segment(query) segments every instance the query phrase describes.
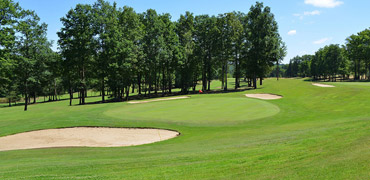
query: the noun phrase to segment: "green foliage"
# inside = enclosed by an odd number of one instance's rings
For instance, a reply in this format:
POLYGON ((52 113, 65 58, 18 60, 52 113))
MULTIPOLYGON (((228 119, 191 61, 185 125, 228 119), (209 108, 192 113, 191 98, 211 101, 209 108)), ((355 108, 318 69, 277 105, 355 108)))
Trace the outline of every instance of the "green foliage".
MULTIPOLYGON (((72 64, 73 66, 64 68, 72 68, 72 71, 78 71, 79 81, 77 82, 80 93, 81 104, 85 104, 85 94, 87 90, 87 83, 93 75, 92 70, 93 58, 96 53, 96 38, 95 40, 96 32, 94 30, 93 21, 94 23, 92 7, 89 5, 85 5, 79 4, 73 9, 71 9, 65 17, 61 18, 61 22, 62 22, 64 26, 58 34, 59 38, 58 43, 60 47, 62 56, 65 58, 65 61, 71 61, 71 63, 64 63, 67 64, 72 64)), ((72 79, 75 81, 77 79, 72 79)))
POLYGON ((187 11, 185 15, 181 15, 179 20, 178 21, 176 29, 177 33, 179 37, 179 41, 181 46, 182 57, 179 62, 179 70, 178 70, 181 78, 180 82, 180 86, 183 93, 187 93, 190 87, 192 87, 197 80, 196 67, 197 69, 197 61, 194 57, 194 50, 195 46, 194 37, 194 17, 192 13, 188 12, 187 11))
POLYGON ((246 35, 246 39, 249 43, 249 48, 247 54, 246 65, 249 77, 254 80, 254 87, 257 88, 256 79, 257 77, 262 78, 269 73, 271 66, 276 62, 281 60, 284 53, 282 53, 281 48, 284 47, 281 40, 278 31, 278 26, 271 11, 270 7, 264 7, 262 3, 257 2, 254 6, 251 7, 246 20, 246 27, 247 31, 246 35))
POLYGON ((15 77, 14 73, 15 63, 14 57, 11 56, 14 52, 16 40, 16 30, 15 28, 20 17, 22 9, 20 8, 18 3, 15 3, 11 0, 2 0, 0 3, 0 10, 1 8, 0 15, 0 96, 4 97, 5 96, 9 97, 16 92, 15 82, 14 84, 15 77))
POLYGON ((35 12, 22 9, 10 0, 0 2, 6 13, 2 18, 2 37, 0 68, 1 96, 14 91, 24 95, 27 106, 30 95, 36 100, 37 96, 48 96, 53 99, 63 92, 69 91, 71 106, 74 92, 78 92, 79 104, 85 104, 85 98, 89 89, 100 91, 103 103, 107 93, 115 100, 128 100, 130 89, 146 96, 161 91, 163 96, 167 93, 171 93, 172 88, 179 87, 184 94, 188 93, 191 88, 195 92, 198 82, 202 79, 202 90, 210 90, 210 84, 212 80, 218 78, 222 80, 221 89, 228 90, 228 77, 235 77, 235 89, 240 88, 240 78, 263 78, 271 69, 274 63, 280 61, 285 55, 285 47, 277 31, 277 25, 269 7, 264 7, 260 2, 252 7, 250 13, 234 12, 226 13, 211 17, 207 15, 194 16, 191 12, 187 12, 176 22, 171 21, 171 14, 158 14, 152 8, 141 14, 136 13, 133 8, 129 7, 118 8, 116 3, 112 4, 104 0, 97 0, 93 5, 85 4, 79 4, 70 10, 61 19, 63 26, 58 34, 59 54, 50 50, 51 43, 46 40, 46 25, 41 23, 35 12), (257 28, 262 28, 264 32, 258 32, 257 28), (10 85, 13 81, 17 81, 16 85, 10 85), (250 56, 257 50, 256 56, 250 56), (19 51, 11 52, 12 48, 19 51), (233 67, 231 72, 229 67, 233 67))
POLYGON ((0 46, 0 93, 8 97, 10 106, 12 101, 18 100, 22 93, 25 97, 25 110, 27 110, 28 98, 32 94, 35 98, 37 93, 44 94, 43 87, 47 78, 49 70, 45 63, 48 61, 48 56, 52 53, 50 49, 51 43, 47 41, 46 36, 47 25, 43 23, 40 23, 40 19, 34 11, 24 10, 18 4, 10 0, 5 0, 0 2, 1 9, 0 46))
POLYGON ((314 80, 322 79, 326 80, 327 79, 334 81, 340 76, 343 80, 349 79, 350 75, 354 75, 354 80, 358 80, 368 78, 366 79, 370 79, 370 30, 366 29, 366 30, 360 32, 347 38, 345 46, 335 45, 332 44, 320 49, 313 55, 305 55, 301 57, 300 56, 294 57, 290 62, 286 74, 287 77, 295 77, 299 76, 301 77, 312 76, 314 80))
POLYGON ((347 56, 353 64, 352 69, 354 71, 356 80, 359 80, 361 75, 367 75, 368 79, 370 79, 370 29, 366 29, 366 30, 360 32, 356 35, 352 35, 348 38, 346 40, 346 52, 345 52, 347 56))
POLYGON ((311 71, 311 65, 312 63, 315 64, 314 56, 310 55, 304 55, 302 56, 297 56, 290 60, 290 62, 287 68, 286 75, 288 77, 310 77, 312 72, 311 71))
POLYGON ((315 55, 312 59, 311 66, 311 73, 315 80, 316 79, 324 76, 325 80, 328 75, 330 81, 331 80, 335 81, 337 75, 343 75, 343 79, 348 73, 347 69, 348 65, 347 60, 344 54, 344 49, 342 48, 338 45, 329 45, 317 51, 315 55))

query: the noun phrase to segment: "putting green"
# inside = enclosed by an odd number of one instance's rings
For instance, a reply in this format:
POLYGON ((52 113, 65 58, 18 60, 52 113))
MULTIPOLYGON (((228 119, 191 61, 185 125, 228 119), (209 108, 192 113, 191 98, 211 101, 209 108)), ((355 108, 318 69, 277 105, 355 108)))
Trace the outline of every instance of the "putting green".
POLYGON ((268 102, 254 99, 250 99, 243 97, 223 97, 211 96, 204 98, 207 96, 194 96, 188 99, 157 102, 142 104, 127 104, 107 111, 103 114, 118 118, 126 117, 124 119, 143 121, 159 121, 171 123, 194 125, 202 125, 213 126, 240 123, 276 115, 280 110, 277 106, 268 102))

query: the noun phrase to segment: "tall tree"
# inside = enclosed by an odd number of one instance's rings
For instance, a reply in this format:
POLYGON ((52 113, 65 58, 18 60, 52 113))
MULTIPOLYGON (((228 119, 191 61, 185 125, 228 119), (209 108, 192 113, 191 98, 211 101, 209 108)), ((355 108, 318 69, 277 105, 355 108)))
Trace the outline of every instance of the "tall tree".
POLYGON ((139 17, 133 9, 133 8, 125 6, 119 16, 119 28, 122 35, 119 42, 120 46, 119 47, 119 57, 120 61, 119 63, 121 71, 124 77, 123 85, 125 90, 127 101, 129 94, 130 86, 135 83, 135 75, 138 71, 137 69, 138 59, 143 57, 141 56, 142 52, 141 44, 142 36, 142 25, 140 21, 139 17))
POLYGON ((0 15, 0 95, 3 95, 8 98, 9 106, 11 106, 11 102, 18 94, 17 89, 16 78, 14 73, 16 64, 15 60, 15 56, 16 48, 15 50, 16 36, 16 27, 21 17, 23 11, 22 10, 18 3, 15 3, 11 0, 4 0, 0 2, 0 10, 1 8, 0 15))
POLYGON ((175 25, 176 24, 171 21, 171 16, 168 14, 164 14, 160 16, 160 17, 163 23, 163 29, 162 33, 163 37, 163 49, 161 50, 160 57, 161 61, 162 79, 162 95, 164 96, 165 92, 168 88, 169 92, 171 92, 173 77, 172 77, 175 69, 176 69, 178 65, 177 63, 180 58, 179 51, 179 40, 177 35, 175 31, 175 25))
POLYGON ((181 15, 179 21, 178 21, 176 30, 179 37, 180 42, 183 55, 179 62, 179 73, 181 81, 181 89, 182 93, 188 93, 189 88, 192 86, 194 87, 194 79, 196 79, 195 70, 196 66, 196 62, 194 58, 194 50, 195 46, 194 37, 194 17, 192 13, 186 11, 185 15, 181 15))
POLYGON ((29 103, 30 91, 31 87, 37 83, 38 79, 36 76, 37 74, 37 70, 36 66, 40 57, 39 56, 42 52, 43 46, 50 46, 50 43, 47 43, 46 33, 47 29, 47 25, 43 23, 44 24, 39 24, 40 18, 32 11, 24 11, 22 14, 22 19, 16 27, 18 32, 17 41, 17 50, 19 54, 17 58, 16 72, 20 82, 21 82, 20 86, 22 90, 22 94, 24 94, 25 102, 24 110, 27 111, 27 107, 29 103))
POLYGON ((117 23, 116 24, 118 18, 117 16, 116 3, 112 6, 110 3, 103 0, 98 0, 94 5, 92 14, 94 17, 94 28, 95 32, 98 36, 96 40, 97 46, 97 56, 94 62, 95 75, 98 80, 100 89, 102 97, 102 102, 105 102, 106 82, 109 71, 109 64, 115 56, 114 46, 116 39, 112 38, 112 33, 116 33, 117 23))
POLYGON ((284 42, 283 43, 281 39, 279 39, 280 42, 278 44, 279 46, 276 51, 276 60, 277 76, 276 74, 277 80, 279 80, 280 72, 280 64, 282 60, 283 60, 287 53, 287 48, 284 42))
POLYGON ((210 83, 213 79, 215 73, 213 72, 215 67, 216 63, 214 62, 218 48, 218 35, 219 31, 217 25, 217 18, 214 16, 200 15, 195 17, 194 21, 195 33, 194 31, 195 41, 195 48, 194 52, 197 59, 201 59, 202 61, 201 65, 202 85, 202 91, 210 90, 210 83))
POLYGON ((164 40, 163 39, 161 31, 162 31, 162 22, 159 17, 156 11, 152 9, 148 9, 144 14, 143 21, 145 34, 143 38, 144 44, 145 62, 146 68, 145 77, 145 81, 148 87, 149 95, 152 88, 153 90, 153 83, 155 92, 157 94, 159 77, 158 78, 159 68, 159 62, 160 50, 163 45, 164 44, 160 42, 164 40))
POLYGON ((262 3, 257 2, 254 6, 252 6, 248 14, 247 21, 247 29, 248 31, 246 39, 250 42, 250 47, 248 53, 248 60, 247 65, 253 80, 254 88, 257 88, 257 84, 256 79, 259 77, 262 85, 263 78, 272 65, 276 62, 274 55, 276 48, 281 47, 276 43, 281 43, 278 40, 279 36, 278 31, 278 27, 273 15, 269 7, 264 7, 262 3))
POLYGON ((85 98, 87 95, 87 85, 88 79, 92 76, 91 72, 91 68, 93 60, 94 55, 96 52, 96 39, 94 38, 96 34, 94 30, 93 23, 92 7, 89 5, 84 5, 78 4, 75 8, 70 10, 65 17, 61 18, 61 21, 64 27, 58 33, 59 38, 60 38, 58 42, 61 49, 62 54, 67 61, 72 61, 77 67, 74 71, 78 72, 80 78, 79 87, 79 92, 80 104, 85 104, 85 98))

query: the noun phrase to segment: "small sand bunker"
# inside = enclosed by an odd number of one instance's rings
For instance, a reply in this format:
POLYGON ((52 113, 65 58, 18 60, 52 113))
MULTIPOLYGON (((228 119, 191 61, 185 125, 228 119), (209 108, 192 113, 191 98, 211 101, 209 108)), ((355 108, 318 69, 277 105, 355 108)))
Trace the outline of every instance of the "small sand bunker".
POLYGON ((123 128, 104 128, 82 127, 77 127, 73 128, 51 129, 28 132, 21 133, 4 137, 0 137, 0 151, 41 148, 64 147, 109 147, 132 146, 152 143, 165 140, 176 137, 180 134, 175 131, 156 129, 123 128))
POLYGON ((317 83, 312 83, 312 85, 320 87, 336 87, 332 85, 323 84, 317 83))
POLYGON ((260 99, 267 100, 280 99, 283 97, 279 95, 269 94, 246 94, 247 97, 260 99))
POLYGON ((183 96, 179 97, 165 98, 163 98, 150 100, 142 101, 130 101, 127 103, 134 104, 147 103, 151 102, 162 101, 172 100, 181 99, 191 98, 188 96, 183 96))

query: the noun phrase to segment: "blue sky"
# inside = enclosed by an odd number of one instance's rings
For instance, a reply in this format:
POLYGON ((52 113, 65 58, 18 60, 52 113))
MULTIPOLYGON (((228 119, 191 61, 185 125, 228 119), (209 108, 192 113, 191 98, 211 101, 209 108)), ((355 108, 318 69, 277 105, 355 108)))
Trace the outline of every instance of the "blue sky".
MULTIPOLYGON (((317 50, 322 47, 329 44, 344 44, 346 38, 352 34, 356 33, 370 27, 370 12, 368 9, 370 6, 370 1, 366 0, 263 0, 264 6, 270 6, 279 25, 279 30, 284 42, 286 42, 288 49, 288 54, 283 63, 288 63, 291 58, 297 55, 312 54, 317 50)), ((252 0, 152 0, 116 0, 119 7, 128 6, 132 7, 138 12, 143 12, 150 8, 154 9, 159 13, 170 13, 174 21, 178 19, 180 15, 187 11, 193 12, 196 15, 203 14, 216 15, 222 13, 234 11, 239 11, 247 13, 249 9, 256 1, 252 0)), ((79 3, 86 4, 93 4, 95 0, 14 0, 20 3, 22 8, 33 10, 38 14, 42 22, 48 23, 48 38, 57 42, 58 38, 56 32, 60 30, 61 26, 60 18, 64 16, 69 10, 79 3)), ((53 48, 56 51, 56 42, 53 48)))

